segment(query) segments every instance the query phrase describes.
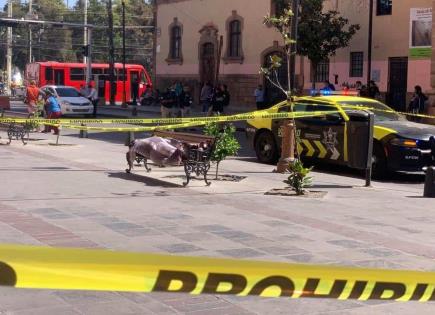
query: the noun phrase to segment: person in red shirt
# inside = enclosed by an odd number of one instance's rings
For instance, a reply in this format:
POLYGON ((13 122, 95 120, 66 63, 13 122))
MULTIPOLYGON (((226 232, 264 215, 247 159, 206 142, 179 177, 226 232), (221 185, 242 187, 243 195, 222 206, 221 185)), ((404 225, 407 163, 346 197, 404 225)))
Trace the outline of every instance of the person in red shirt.
POLYGON ((34 115, 37 110, 37 105, 39 98, 42 94, 40 90, 36 85, 35 81, 32 80, 26 90, 26 95, 25 102, 27 105, 27 107, 29 115, 34 115))

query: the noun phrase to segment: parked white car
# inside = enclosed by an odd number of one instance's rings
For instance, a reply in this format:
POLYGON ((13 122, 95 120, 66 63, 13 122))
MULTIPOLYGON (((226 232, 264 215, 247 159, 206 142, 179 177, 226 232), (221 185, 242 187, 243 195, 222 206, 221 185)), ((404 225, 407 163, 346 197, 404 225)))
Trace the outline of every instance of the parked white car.
POLYGON ((62 115, 82 115, 89 116, 93 114, 93 106, 91 102, 87 98, 83 97, 77 89, 73 87, 56 85, 48 85, 41 88, 43 92, 49 91, 56 96, 61 108, 62 115))

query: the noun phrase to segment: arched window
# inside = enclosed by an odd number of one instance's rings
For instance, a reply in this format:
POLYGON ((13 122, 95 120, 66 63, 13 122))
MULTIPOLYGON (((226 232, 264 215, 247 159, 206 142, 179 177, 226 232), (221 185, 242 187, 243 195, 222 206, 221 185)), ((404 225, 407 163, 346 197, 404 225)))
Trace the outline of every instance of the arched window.
POLYGON ((230 38, 229 45, 230 43, 229 52, 229 57, 240 57, 241 33, 241 25, 240 21, 236 20, 235 20, 230 23, 230 32, 229 36, 230 38))
POLYGON ((225 52, 224 61, 227 63, 243 63, 243 23, 244 21, 243 17, 239 16, 234 9, 231 16, 227 19, 226 24, 227 40, 227 44, 225 52))
POLYGON ((172 23, 169 25, 168 30, 169 47, 167 60, 165 61, 169 64, 182 64, 183 60, 182 47, 182 41, 183 25, 177 20, 179 19, 175 17, 172 23))
POLYGON ((182 38, 181 35, 181 27, 179 26, 173 26, 171 30, 171 43, 170 48, 171 46, 170 53, 170 58, 176 60, 181 59, 181 42, 182 38))

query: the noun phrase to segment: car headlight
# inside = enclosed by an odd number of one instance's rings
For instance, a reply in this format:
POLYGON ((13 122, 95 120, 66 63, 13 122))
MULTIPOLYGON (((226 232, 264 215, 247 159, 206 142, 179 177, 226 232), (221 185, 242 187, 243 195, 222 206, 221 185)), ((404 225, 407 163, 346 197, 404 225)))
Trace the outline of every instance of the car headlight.
POLYGON ((416 140, 408 139, 395 138, 390 141, 390 143, 391 145, 404 147, 411 148, 417 148, 417 144, 418 144, 416 140))
POLYGON ((62 101, 62 105, 66 106, 70 106, 71 104, 67 101, 62 101))

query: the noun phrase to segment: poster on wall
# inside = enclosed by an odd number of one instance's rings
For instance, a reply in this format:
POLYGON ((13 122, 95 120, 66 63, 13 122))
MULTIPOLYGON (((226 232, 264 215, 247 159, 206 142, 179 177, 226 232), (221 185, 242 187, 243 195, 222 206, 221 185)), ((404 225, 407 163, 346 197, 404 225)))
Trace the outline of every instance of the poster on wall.
POLYGON ((410 15, 410 57, 419 58, 430 58, 432 53, 431 49, 432 45, 432 8, 411 8, 410 15))

